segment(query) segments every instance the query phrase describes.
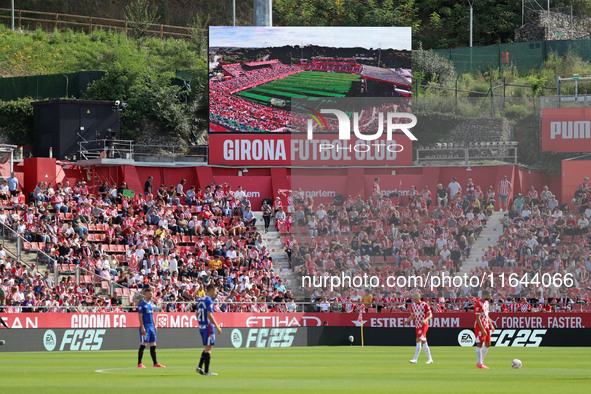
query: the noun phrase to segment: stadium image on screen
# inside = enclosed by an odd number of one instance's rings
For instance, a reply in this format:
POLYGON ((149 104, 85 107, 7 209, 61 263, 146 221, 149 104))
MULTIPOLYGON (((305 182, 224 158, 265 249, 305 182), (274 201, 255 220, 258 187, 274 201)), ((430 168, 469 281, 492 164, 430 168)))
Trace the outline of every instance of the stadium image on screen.
POLYGON ((591 9, 582 1, 469 2, 430 0, 219 0, 5 1, 0 3, 0 393, 143 393, 591 393, 591 9))
POLYGON ((316 97, 327 101, 332 97, 411 97, 410 32, 408 28, 377 28, 274 27, 264 28, 242 27, 211 27, 210 31, 209 46, 210 132, 289 132, 291 103, 292 98, 316 97))

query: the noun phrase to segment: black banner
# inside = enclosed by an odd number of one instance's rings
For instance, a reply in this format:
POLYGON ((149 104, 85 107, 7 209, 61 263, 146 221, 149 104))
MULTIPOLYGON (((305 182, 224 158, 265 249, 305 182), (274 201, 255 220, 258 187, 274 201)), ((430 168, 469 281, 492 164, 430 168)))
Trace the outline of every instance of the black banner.
MULTIPOLYGON (((5 344, 0 346, 0 352, 39 351, 85 351, 108 350, 133 350, 139 346, 139 328, 95 328, 89 329, 48 329, 4 330, 0 331, 0 340, 4 340, 5 344)), ((326 327, 239 328, 225 328, 221 335, 216 335, 216 347, 229 348, 283 348, 301 346, 341 346, 361 344, 361 331, 359 327, 326 327)), ((591 329, 497 329, 491 336, 492 346, 503 347, 574 346, 591 346, 591 329)), ((364 328, 364 344, 368 346, 412 346, 415 342, 415 329, 364 328)), ((157 343, 159 348, 201 348, 203 344, 198 330, 193 328, 171 328, 158 330, 157 343)), ((475 345, 474 330, 454 328, 429 329, 427 336, 429 344, 433 346, 455 346, 470 347, 475 345)))
MULTIPOLYGON (((81 329, 50 329, 4 330, 0 331, 0 340, 4 340, 5 344, 0 347, 0 352, 39 351, 83 351, 106 350, 126 350, 137 349, 140 343, 139 328, 99 328, 81 329)), ((283 347, 304 346, 308 345, 306 328, 292 327, 290 328, 226 328, 221 335, 216 335, 216 347, 252 348, 257 347, 283 347)), ((157 334, 157 345, 161 348, 203 348, 202 340, 198 328, 170 328, 159 330, 157 334)))
MULTIPOLYGON (((497 329, 491 336, 491 345, 499 347, 529 347, 548 346, 575 347, 591 346, 591 329, 497 329)), ((361 331, 359 327, 312 327, 308 329, 308 346, 322 345, 327 346, 334 346, 349 345, 352 336, 354 345, 361 345, 361 331)), ((364 345, 369 346, 411 346, 416 342, 415 329, 400 329, 364 328, 364 345)), ((474 346, 476 342, 473 330, 456 328, 440 328, 428 330, 427 337, 429 344, 433 346, 462 346, 467 347, 474 346)))

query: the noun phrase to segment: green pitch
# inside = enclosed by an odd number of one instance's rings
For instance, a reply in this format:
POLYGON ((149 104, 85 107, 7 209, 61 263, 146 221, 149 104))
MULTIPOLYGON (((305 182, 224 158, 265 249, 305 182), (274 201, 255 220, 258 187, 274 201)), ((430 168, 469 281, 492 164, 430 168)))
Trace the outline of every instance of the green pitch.
POLYGON ((346 97, 349 93, 354 82, 359 80, 360 76, 355 74, 335 73, 331 73, 311 71, 305 71, 283 78, 262 84, 235 94, 239 97, 265 105, 270 105, 271 99, 278 99, 286 101, 288 106, 292 98, 317 97, 346 97))
POLYGON ((144 356, 145 369, 136 369, 137 351, 62 352, 42 353, 1 353, 0 358, 1 391, 6 393, 143 393, 194 392, 198 393, 229 392, 328 392, 381 393, 385 392, 440 393, 588 393, 591 386, 591 360, 589 348, 491 348, 485 361, 491 370, 476 370, 474 348, 446 347, 430 347, 436 364, 425 366, 426 357, 422 353, 416 366, 407 362, 414 354, 414 347, 321 347, 274 349, 214 349, 211 369, 220 376, 199 376, 195 370, 201 350, 158 350, 158 361, 168 366, 164 369, 152 368, 148 350, 144 356), (511 369, 512 358, 521 358, 524 367, 519 370, 511 369))

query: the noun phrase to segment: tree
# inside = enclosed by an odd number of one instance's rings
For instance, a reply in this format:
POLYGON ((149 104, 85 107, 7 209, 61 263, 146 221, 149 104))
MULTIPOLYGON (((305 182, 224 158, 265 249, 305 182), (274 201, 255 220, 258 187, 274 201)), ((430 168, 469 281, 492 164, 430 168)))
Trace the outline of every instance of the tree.
POLYGON ((158 23, 158 8, 153 4, 151 0, 137 0, 125 6, 123 14, 125 20, 129 25, 132 31, 133 37, 137 40, 139 48, 148 35, 152 24, 158 23))

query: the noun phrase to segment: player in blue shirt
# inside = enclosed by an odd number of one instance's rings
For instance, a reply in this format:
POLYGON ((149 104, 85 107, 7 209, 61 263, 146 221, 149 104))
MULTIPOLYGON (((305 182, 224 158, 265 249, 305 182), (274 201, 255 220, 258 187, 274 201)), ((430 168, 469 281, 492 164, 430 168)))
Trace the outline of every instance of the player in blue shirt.
POLYGON ((215 344, 215 331, 221 334, 222 330, 216 321, 213 315, 213 300, 218 296, 218 289, 216 285, 211 282, 206 288, 206 295, 199 301, 196 314, 198 321, 200 333, 203 341, 204 347, 200 360, 199 365, 196 369, 197 372, 202 375, 218 375, 209 370, 212 349, 215 344))
POLYGON ((140 326, 140 347, 138 353, 138 368, 146 368, 142 363, 143 352, 148 342, 150 345, 150 352, 155 368, 165 368, 165 366, 157 362, 156 353, 156 336, 157 328, 154 322, 153 316, 154 306, 151 301, 152 297, 152 289, 148 287, 144 291, 144 300, 142 300, 138 306, 138 310, 140 326))

